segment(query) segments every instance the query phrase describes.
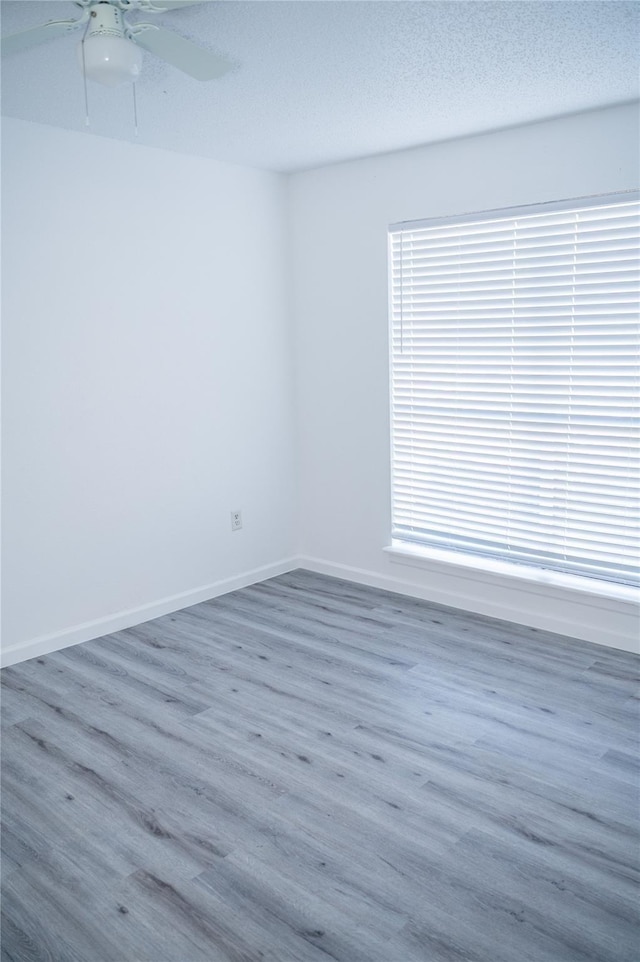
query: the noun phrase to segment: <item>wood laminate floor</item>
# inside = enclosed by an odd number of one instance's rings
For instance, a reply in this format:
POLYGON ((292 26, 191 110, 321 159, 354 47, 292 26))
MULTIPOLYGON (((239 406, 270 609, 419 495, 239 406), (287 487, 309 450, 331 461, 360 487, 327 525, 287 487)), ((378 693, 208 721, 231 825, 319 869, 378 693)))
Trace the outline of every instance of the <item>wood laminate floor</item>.
POLYGON ((329 962, 638 962, 638 657, 304 572, 297 571, 122 632, 2 671, 3 962, 329 962))

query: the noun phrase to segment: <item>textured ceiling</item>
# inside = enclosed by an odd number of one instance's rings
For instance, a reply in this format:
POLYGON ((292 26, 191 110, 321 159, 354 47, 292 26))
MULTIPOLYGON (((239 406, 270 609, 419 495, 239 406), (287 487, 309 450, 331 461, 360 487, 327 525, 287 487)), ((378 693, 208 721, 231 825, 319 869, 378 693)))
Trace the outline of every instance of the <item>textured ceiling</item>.
MULTIPOLYGON (((202 84, 146 53, 142 77, 136 88, 140 143, 272 170, 291 171, 637 99, 640 3, 569 0, 494 2, 487 0, 375 0, 223 0, 165 13, 153 20, 232 59, 237 67, 223 78, 202 84)), ((84 91, 75 53, 78 33, 5 58, 2 71, 2 108, 5 115, 75 130, 84 130, 84 91)), ((135 141, 131 88, 108 89, 91 83, 89 89, 91 132, 109 137, 135 141)), ((66 0, 1 0, 2 34, 8 34, 53 19, 75 18, 79 9, 66 0)), ((135 14, 131 20, 152 18, 135 14)))

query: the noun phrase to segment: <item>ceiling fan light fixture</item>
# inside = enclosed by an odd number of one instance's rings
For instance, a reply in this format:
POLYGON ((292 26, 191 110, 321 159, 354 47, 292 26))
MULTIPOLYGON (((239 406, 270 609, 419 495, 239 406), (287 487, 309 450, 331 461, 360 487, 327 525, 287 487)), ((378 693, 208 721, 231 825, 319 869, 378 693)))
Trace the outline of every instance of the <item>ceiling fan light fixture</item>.
POLYGON ((90 34, 78 46, 78 58, 82 69, 84 60, 84 70, 87 78, 107 86, 113 87, 129 82, 133 82, 139 77, 142 64, 142 50, 132 41, 122 36, 115 36, 108 34, 90 34))

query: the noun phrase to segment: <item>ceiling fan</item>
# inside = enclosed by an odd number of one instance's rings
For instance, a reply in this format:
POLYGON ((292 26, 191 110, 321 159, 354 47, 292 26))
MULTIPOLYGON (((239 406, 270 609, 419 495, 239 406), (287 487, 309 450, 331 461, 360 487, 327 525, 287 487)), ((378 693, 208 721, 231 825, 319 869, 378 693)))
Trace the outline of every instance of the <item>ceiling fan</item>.
POLYGON ((136 80, 140 73, 143 48, 196 79, 205 81, 220 77, 232 68, 232 64, 224 58, 163 27, 152 23, 138 22, 129 23, 126 16, 132 12, 158 14, 182 8, 204 0, 75 0, 75 4, 80 10, 80 16, 73 20, 54 20, 2 38, 1 47, 3 56, 27 49, 84 27, 84 34, 78 46, 80 65, 87 77, 109 86, 136 80))

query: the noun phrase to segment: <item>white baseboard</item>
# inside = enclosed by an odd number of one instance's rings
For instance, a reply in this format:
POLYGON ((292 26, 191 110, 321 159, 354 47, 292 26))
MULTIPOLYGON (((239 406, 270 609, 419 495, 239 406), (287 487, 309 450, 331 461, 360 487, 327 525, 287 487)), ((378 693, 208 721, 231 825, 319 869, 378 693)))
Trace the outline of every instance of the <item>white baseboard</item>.
MULTIPOLYGON (((305 556, 298 558, 298 566, 319 573, 425 600, 455 608, 633 653, 640 653, 640 610, 637 605, 561 588, 534 583, 516 588, 486 573, 475 578, 469 571, 450 579, 452 586, 449 590, 441 585, 430 583, 427 573, 422 584, 416 584, 412 580, 305 556), (470 593, 464 594, 465 581, 470 593)), ((435 564, 433 568, 441 579, 446 570, 435 564)))
MULTIPOLYGON (((119 631, 299 568, 416 598, 596 643, 604 646, 636 653, 640 650, 640 624, 636 606, 533 583, 527 590, 524 605, 522 587, 516 594, 486 575, 482 578, 483 589, 481 598, 460 593, 460 580, 456 579, 457 589, 448 590, 440 585, 417 584, 407 579, 307 556, 291 558, 145 605, 24 642, 1 651, 0 664, 4 667, 119 631)), ((469 585, 475 580, 469 575, 469 585)))
POLYGON ((292 558, 252 570, 233 577, 164 598, 158 601, 43 636, 3 649, 0 655, 0 666, 4 667, 60 650, 70 646, 122 630, 236 590, 277 576, 298 567, 298 559, 292 558))

